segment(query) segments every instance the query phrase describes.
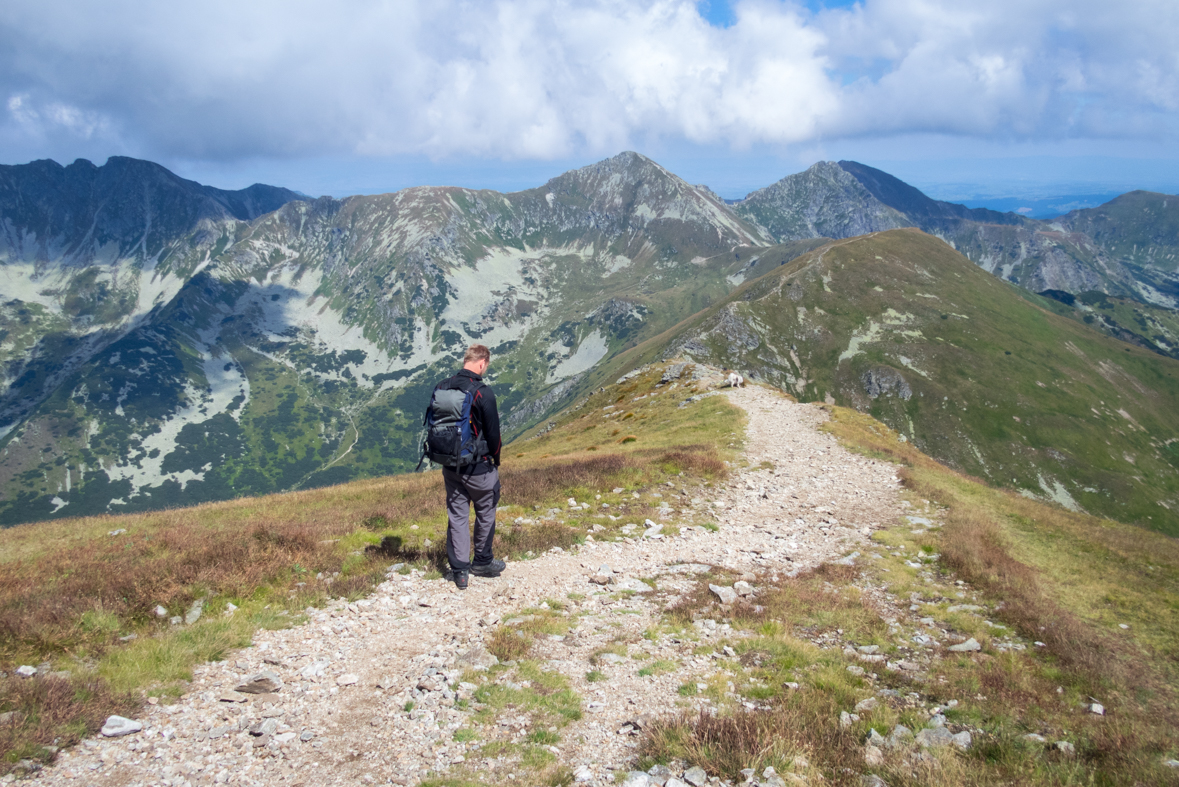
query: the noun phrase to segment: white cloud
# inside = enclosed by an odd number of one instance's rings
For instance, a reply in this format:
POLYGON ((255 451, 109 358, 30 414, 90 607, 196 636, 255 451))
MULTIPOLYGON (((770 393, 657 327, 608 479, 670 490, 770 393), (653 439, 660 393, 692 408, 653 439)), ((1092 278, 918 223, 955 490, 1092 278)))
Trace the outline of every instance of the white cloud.
POLYGON ((73 145, 164 158, 223 160, 253 156, 402 155, 552 158, 587 152, 611 153, 651 137, 730 145, 813 144, 840 138, 928 132, 993 138, 1172 137, 1179 103, 1179 5, 1170 0, 1140 0, 1131 4, 1024 0, 966 4, 952 0, 867 0, 848 9, 812 13, 788 1, 744 0, 734 3, 735 23, 724 30, 707 25, 691 0, 363 0, 335 5, 294 0, 212 0, 199 4, 9 0, 0 27, 0 94, 8 109, 0 119, 0 145, 9 151, 73 145))

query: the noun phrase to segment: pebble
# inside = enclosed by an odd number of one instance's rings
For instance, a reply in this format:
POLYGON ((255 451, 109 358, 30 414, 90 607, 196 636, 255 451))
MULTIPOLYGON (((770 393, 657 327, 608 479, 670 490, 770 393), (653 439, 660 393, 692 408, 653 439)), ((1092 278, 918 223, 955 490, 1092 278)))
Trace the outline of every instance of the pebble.
POLYGON ((141 722, 116 715, 109 716, 101 729, 101 734, 106 737, 120 737, 132 734, 137 733, 143 730, 143 725, 141 722))
POLYGON ((709 584, 709 589, 717 598, 721 604, 730 605, 736 602, 738 598, 736 591, 730 587, 719 586, 714 584, 709 584))
POLYGON ((236 687, 235 691, 247 694, 265 694, 278 692, 283 688, 284 684, 280 677, 273 671, 262 671, 249 677, 241 684, 236 687))
POLYGON ((21 677, 28 678, 34 677, 38 671, 36 667, 26 665, 22 665, 15 670, 16 674, 21 677))
POLYGON ((886 742, 886 746, 891 749, 903 748, 913 742, 914 738, 912 731, 903 725, 898 724, 888 738, 886 742))
POLYGON ((634 578, 623 578, 625 579, 615 580, 614 584, 617 589, 621 590, 625 590, 638 593, 647 593, 652 592, 653 588, 649 585, 638 579, 634 578))
POLYGON ((980 643, 972 637, 961 643, 948 647, 948 650, 952 652, 970 652, 981 651, 982 648, 980 643))
POLYGON ((924 729, 918 732, 915 737, 915 742, 923 748, 939 748, 943 746, 949 745, 954 742, 954 737, 952 733, 944 727, 934 727, 924 729))
POLYGON ((692 787, 701 787, 708 783, 708 777, 705 771, 700 766, 693 766, 686 771, 683 776, 683 780, 692 787))
POLYGON ((1054 747, 1063 754, 1067 756, 1075 755, 1075 747, 1072 743, 1061 740, 1055 742, 1054 747))

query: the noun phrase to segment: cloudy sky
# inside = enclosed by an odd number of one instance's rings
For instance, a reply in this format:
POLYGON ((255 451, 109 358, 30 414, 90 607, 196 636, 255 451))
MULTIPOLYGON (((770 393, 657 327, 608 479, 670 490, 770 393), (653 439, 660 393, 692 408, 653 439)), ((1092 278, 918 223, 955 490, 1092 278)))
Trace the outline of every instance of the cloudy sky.
POLYGON ((942 197, 1025 196, 1144 187, 1179 192, 1179 4, 1173 0, 986 0, 863 0, 854 4, 819 0, 375 0, 205 0, 200 3, 61 0, 6 0, 0 30, 0 163, 21 163, 38 158, 103 160, 117 154, 151 159, 205 183, 236 188, 261 180, 320 195, 384 191, 425 182, 513 189, 536 185, 564 170, 632 148, 686 177, 736 197, 822 159, 853 158, 888 170, 942 197))

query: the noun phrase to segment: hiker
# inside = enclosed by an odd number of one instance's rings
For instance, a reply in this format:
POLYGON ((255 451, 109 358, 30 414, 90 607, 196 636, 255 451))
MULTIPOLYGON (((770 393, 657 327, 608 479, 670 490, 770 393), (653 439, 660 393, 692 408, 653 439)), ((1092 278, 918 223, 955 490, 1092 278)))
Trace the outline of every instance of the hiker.
POLYGON ((469 574, 484 577, 497 577, 505 568, 505 561, 493 557, 496 509, 500 496, 499 473, 501 439, 498 412, 494 392, 481 380, 489 365, 490 351, 485 345, 473 344, 466 350, 461 371, 435 386, 426 415, 427 436, 423 446, 423 456, 443 466, 448 522, 446 544, 450 571, 447 576, 460 589, 468 588, 469 574), (471 539, 469 512, 471 505, 475 510, 474 544, 471 539))

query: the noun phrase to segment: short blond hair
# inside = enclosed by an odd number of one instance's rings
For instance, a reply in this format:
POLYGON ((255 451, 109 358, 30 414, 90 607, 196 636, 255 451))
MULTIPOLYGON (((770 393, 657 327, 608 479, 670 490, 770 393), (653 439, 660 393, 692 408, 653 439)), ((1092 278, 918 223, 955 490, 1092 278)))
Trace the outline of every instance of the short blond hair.
POLYGON ((489 361, 491 352, 485 345, 479 344, 473 344, 466 349, 464 356, 463 363, 466 364, 485 360, 489 361))

